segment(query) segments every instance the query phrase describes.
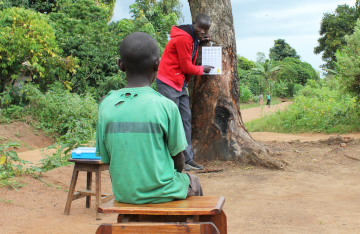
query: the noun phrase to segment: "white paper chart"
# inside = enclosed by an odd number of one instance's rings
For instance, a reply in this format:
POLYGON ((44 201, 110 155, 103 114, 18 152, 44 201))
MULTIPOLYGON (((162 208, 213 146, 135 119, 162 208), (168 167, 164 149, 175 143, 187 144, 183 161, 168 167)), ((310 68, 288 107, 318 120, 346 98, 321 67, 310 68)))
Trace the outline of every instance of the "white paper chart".
POLYGON ((216 68, 211 69, 210 73, 205 73, 203 74, 212 75, 218 75, 222 74, 222 47, 202 47, 202 65, 207 65, 215 67, 216 68))

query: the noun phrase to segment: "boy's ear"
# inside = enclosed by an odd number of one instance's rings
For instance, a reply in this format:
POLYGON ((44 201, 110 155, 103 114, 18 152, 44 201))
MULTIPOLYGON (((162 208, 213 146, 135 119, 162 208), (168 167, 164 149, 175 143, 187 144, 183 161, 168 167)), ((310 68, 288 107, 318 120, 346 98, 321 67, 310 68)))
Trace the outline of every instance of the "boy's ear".
POLYGON ((155 61, 154 67, 154 71, 158 71, 159 69, 160 59, 159 59, 155 61))
POLYGON ((124 66, 123 65, 122 60, 121 59, 117 59, 117 64, 119 68, 122 72, 125 72, 126 71, 124 66))

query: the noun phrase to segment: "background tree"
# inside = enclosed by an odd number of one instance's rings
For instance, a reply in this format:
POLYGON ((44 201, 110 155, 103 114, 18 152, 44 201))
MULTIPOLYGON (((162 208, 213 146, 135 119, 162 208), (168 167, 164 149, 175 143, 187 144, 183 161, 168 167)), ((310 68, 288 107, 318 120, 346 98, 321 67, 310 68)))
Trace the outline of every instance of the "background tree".
POLYGON ((263 52, 257 52, 256 57, 256 62, 261 63, 265 63, 266 59, 265 53, 263 52))
POLYGON ((56 0, 2 0, 0 3, 0 9, 2 9, 14 7, 22 7, 28 9, 32 9, 38 12, 42 13, 46 13, 48 14, 52 12, 57 11, 57 7, 56 0))
POLYGON ((254 94, 257 95, 265 89, 265 80, 263 83, 263 79, 259 76, 251 74, 251 69, 256 67, 255 62, 252 61, 242 56, 238 55, 237 58, 237 67, 239 79, 239 84, 241 96, 240 101, 242 102, 246 102, 250 101, 250 99, 254 94), (245 98, 243 94, 248 91, 244 91, 244 88, 249 89, 252 95, 245 95, 250 97, 246 98, 245 98))
POLYGON ((300 59, 300 57, 297 53, 295 49, 291 47, 288 43, 286 43, 284 39, 279 39, 274 41, 275 42, 273 47, 271 49, 270 47, 270 52, 269 56, 271 60, 278 61, 280 61, 287 57, 293 57, 299 59, 300 59))
POLYGON ((62 51, 58 47, 53 28, 48 24, 47 16, 31 10, 27 10, 23 8, 17 8, 13 7, 0 11, 0 45, 1 88, 2 92, 10 82, 18 78, 19 74, 26 74, 32 77, 36 83, 45 84, 57 80, 66 80, 66 72, 74 73, 77 66, 77 60, 70 55, 66 57, 61 56, 62 51))
POLYGON ((337 60, 337 64, 339 68, 339 74, 340 82, 345 89, 353 94, 358 97, 358 101, 360 97, 360 37, 360 20, 358 19, 355 29, 353 34, 349 36, 345 36, 345 40, 347 44, 342 50, 337 52, 336 55, 337 60))
POLYGON ((163 1, 156 2, 136 0, 136 3, 130 6, 131 19, 124 19, 118 22, 118 27, 117 29, 120 36, 120 40, 130 34, 134 32, 145 32, 149 34, 154 37, 157 42, 158 42, 161 54, 165 48, 168 41, 169 34, 172 26, 176 24, 178 20, 178 16, 176 11, 177 7, 171 7, 166 4, 177 1, 171 1, 167 3, 163 1), (168 12, 165 14, 163 11, 164 7, 168 12), (172 12, 173 8, 175 12, 172 12))
MULTIPOLYGON (((280 168, 280 164, 269 157, 266 148, 262 145, 254 141, 246 129, 242 120, 240 111, 239 102, 240 96, 237 70, 236 45, 232 12, 231 4, 230 0, 219 1, 213 0, 189 0, 190 8, 193 20, 200 13, 204 13, 209 15, 212 21, 212 25, 210 29, 211 38, 214 43, 222 46, 222 75, 212 76, 199 76, 194 79, 192 79, 189 90, 191 98, 192 122, 192 143, 194 154, 197 159, 211 160, 215 159, 232 160, 237 160, 247 163, 251 163, 276 168, 280 168)), ((197 60, 201 62, 201 54, 197 60)))
POLYGON ((318 73, 309 63, 303 62, 298 59, 292 57, 288 57, 281 61, 273 61, 273 66, 280 66, 283 68, 276 73, 273 78, 279 84, 275 84, 274 87, 275 95, 280 94, 279 96, 284 97, 293 97, 301 88, 307 84, 308 80, 313 80, 318 81, 320 78, 318 73))
POLYGON ((252 68, 251 70, 251 74, 255 75, 259 75, 263 77, 266 81, 266 84, 269 92, 268 80, 269 82, 270 77, 274 75, 274 73, 282 68, 281 66, 273 66, 273 65, 270 60, 269 62, 268 62, 264 64, 259 63, 255 63, 256 68, 252 68))
POLYGON ((322 19, 319 33, 321 36, 318 40, 319 45, 314 48, 314 53, 317 54, 323 53, 321 58, 326 62, 322 67, 324 68, 333 69, 335 68, 333 63, 337 61, 335 55, 337 50, 339 50, 342 46, 346 45, 345 36, 352 34, 355 26, 356 22, 360 15, 359 0, 356 0, 355 6, 351 7, 346 4, 342 5, 338 5, 334 13, 325 13, 322 19))
MULTIPOLYGON (((72 0, 62 1, 64 0, 4 0, 0 1, 0 10, 6 8, 17 7, 21 7, 34 10, 40 13, 50 14, 50 13, 58 11, 60 6, 66 4, 66 5, 74 3, 76 3, 76 1, 72 0)), ((94 3, 106 5, 110 9, 110 13, 108 16, 108 21, 112 18, 114 6, 115 6, 116 0, 94 0, 94 3)))
POLYGON ((103 4, 97 4, 92 0, 79 0, 70 4, 68 0, 58 0, 59 8, 58 12, 54 12, 49 15, 52 27, 55 29, 56 33, 57 42, 59 46, 63 51, 63 56, 74 56, 79 58, 79 66, 75 74, 69 74, 68 80, 73 85, 73 92, 82 93, 91 87, 96 87, 100 81, 106 77, 115 76, 118 72, 116 63, 118 40, 118 36, 112 32, 107 24, 111 9, 107 6, 103 4))

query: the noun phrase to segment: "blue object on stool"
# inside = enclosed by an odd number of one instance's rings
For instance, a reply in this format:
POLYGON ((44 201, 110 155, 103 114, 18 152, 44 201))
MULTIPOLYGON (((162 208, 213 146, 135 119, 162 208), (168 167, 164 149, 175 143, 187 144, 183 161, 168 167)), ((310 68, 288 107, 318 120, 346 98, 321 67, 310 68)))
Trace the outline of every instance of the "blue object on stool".
POLYGON ((100 156, 98 157, 95 156, 96 147, 80 147, 73 150, 72 151, 72 158, 75 159, 87 159, 100 160, 101 158, 100 156))

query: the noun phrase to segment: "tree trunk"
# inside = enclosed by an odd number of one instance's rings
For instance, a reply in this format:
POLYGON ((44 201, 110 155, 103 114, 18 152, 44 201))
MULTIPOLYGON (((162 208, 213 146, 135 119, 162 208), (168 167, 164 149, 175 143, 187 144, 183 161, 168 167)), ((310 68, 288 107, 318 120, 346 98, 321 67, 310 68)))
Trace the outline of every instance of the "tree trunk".
MULTIPOLYGON (((200 12, 209 15, 212 21, 210 30, 211 40, 214 46, 222 46, 222 75, 210 76, 201 76, 193 77, 189 85, 190 100, 192 113, 192 147, 196 160, 212 160, 216 159, 227 160, 237 160, 249 164, 261 165, 272 168, 281 168, 281 163, 269 157, 268 152, 265 146, 253 140, 244 125, 241 115, 239 101, 240 97, 237 66, 236 44, 231 4, 230 0, 188 0, 193 20, 200 12)), ((199 54, 197 64, 201 63, 201 45, 199 49, 199 54)))

